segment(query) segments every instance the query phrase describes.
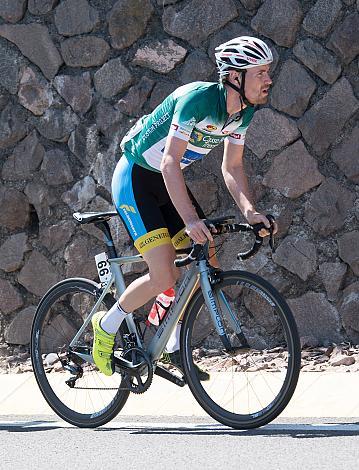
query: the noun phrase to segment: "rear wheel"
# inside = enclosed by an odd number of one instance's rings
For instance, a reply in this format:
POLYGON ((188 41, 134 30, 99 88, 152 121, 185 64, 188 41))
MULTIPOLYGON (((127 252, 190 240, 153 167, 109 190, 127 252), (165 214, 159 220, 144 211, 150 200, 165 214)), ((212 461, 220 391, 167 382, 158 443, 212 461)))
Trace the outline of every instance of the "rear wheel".
MULTIPOLYGON (((97 301, 101 293, 99 286, 90 280, 82 279, 68 279, 59 283, 50 290, 41 301, 34 319, 31 336, 31 350, 33 369, 40 389, 47 402, 56 413, 62 418, 73 425, 81 427, 94 427, 102 425, 114 418, 123 407, 129 395, 129 390, 123 390, 123 377, 117 373, 109 377, 99 372, 95 365, 76 354, 76 352, 91 356, 93 336, 91 321, 74 347, 70 348, 70 343, 97 301)), ((108 310, 115 303, 115 299, 108 293, 97 310, 108 310)), ((121 349, 122 345, 122 335, 126 327, 124 323, 116 339, 116 348, 121 349)))
POLYGON ((261 426, 271 421, 281 413, 288 403, 294 392, 300 371, 300 343, 296 325, 292 314, 287 304, 280 294, 268 282, 256 275, 240 271, 220 272, 216 283, 211 286, 219 308, 219 314, 226 334, 227 342, 217 333, 204 300, 202 292, 198 291, 186 311, 182 327, 181 342, 182 359, 188 383, 193 395, 208 414, 221 423, 239 429, 247 429, 261 426), (196 372, 196 365, 210 373, 210 380, 201 383, 196 372), (231 346, 231 351, 226 350, 224 343, 231 346))

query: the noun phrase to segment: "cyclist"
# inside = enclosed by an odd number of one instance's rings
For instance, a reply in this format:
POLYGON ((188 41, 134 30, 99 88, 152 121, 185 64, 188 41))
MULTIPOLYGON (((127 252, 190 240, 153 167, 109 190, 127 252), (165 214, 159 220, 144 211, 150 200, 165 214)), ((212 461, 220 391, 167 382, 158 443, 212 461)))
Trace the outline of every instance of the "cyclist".
MULTIPOLYGON (((152 113, 141 118, 129 131, 121 142, 123 154, 116 167, 112 182, 112 195, 115 206, 137 248, 148 265, 149 272, 131 283, 113 307, 107 312, 98 312, 92 319, 94 334, 93 356, 98 369, 108 376, 114 373, 113 354, 115 335, 127 313, 139 308, 155 296, 173 286, 178 278, 179 270, 174 266, 175 248, 188 247, 189 237, 196 243, 213 242, 212 235, 202 220, 205 216, 185 184, 182 169, 205 156, 212 149, 224 141, 222 171, 227 188, 250 225, 262 222, 269 229, 270 224, 267 218, 256 210, 251 199, 247 178, 243 166, 244 137, 254 113, 254 106, 266 103, 272 81, 269 75, 269 65, 273 60, 271 49, 261 40, 253 37, 241 36, 216 47, 215 56, 219 74, 219 83, 197 82, 179 87, 162 102, 152 113)), ((166 348, 170 353, 171 362, 181 367, 178 350, 180 325, 177 325, 166 348)), ((200 380, 208 380, 210 375, 198 368, 197 372, 200 380)), ((263 236, 270 234, 264 229, 259 233, 263 236)))

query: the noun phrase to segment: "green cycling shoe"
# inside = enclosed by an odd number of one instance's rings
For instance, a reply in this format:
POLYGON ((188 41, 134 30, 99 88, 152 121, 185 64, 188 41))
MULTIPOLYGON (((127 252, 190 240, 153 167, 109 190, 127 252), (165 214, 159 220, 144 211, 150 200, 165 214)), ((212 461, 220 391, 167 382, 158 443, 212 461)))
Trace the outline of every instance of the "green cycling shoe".
POLYGON ((106 332, 101 328, 100 323, 101 319, 107 312, 101 311, 94 314, 91 320, 94 334, 92 355, 95 363, 99 370, 104 374, 108 376, 113 375, 114 371, 114 357, 113 352, 116 334, 110 334, 106 332))
MULTIPOLYGON (((172 364, 173 365, 177 368, 183 373, 184 368, 183 367, 181 356, 179 350, 176 351, 171 353, 165 352, 163 354, 161 360, 162 363, 172 364)), ((194 363, 194 368, 196 372, 197 376, 200 381, 206 381, 210 380, 210 374, 204 370, 200 368, 197 364, 194 363)))

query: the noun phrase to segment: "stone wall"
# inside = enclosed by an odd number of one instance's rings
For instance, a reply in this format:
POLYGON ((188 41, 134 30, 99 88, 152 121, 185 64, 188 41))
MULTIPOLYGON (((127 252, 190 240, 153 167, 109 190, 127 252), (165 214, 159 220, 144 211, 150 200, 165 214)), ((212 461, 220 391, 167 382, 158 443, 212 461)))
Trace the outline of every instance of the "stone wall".
MULTIPOLYGON (((246 164, 258 209, 274 213, 280 224, 276 253, 272 255, 267 247, 246 263, 237 262, 235 254, 244 247, 239 237, 225 240, 220 256, 223 267, 242 267, 265 276, 288 298, 297 320, 304 345, 348 340, 359 344, 359 151, 358 100, 359 0, 118 0, 0 0, 0 342, 26 346, 36 304, 49 286, 66 276, 96 277, 93 255, 103 250, 100 234, 92 227, 77 227, 71 216, 74 211, 110 209, 110 177, 120 155, 119 140, 139 116, 149 112, 170 92, 181 84, 197 80, 217 80, 212 54, 218 44, 242 34, 256 35, 268 41, 275 56, 270 104, 257 112, 246 142, 246 164)), ((208 215, 234 214, 241 218, 225 188, 220 173, 221 149, 216 149, 206 159, 186 171, 186 180, 208 215)), ((131 253, 131 247, 124 229, 118 221, 112 224, 119 253, 131 253)))

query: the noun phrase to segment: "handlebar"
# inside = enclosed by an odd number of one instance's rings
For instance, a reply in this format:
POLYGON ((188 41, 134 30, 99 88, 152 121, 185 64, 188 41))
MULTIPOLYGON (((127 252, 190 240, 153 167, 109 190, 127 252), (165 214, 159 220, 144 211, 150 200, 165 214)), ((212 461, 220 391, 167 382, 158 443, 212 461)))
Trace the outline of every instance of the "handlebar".
MULTIPOLYGON (((270 223, 270 228, 265 227, 264 223, 260 223, 252 225, 248 224, 231 223, 230 221, 235 219, 233 216, 221 217, 214 219, 204 219, 203 221, 209 229, 215 228, 216 232, 212 235, 218 235, 226 233, 245 232, 252 232, 255 236, 255 240, 252 248, 245 252, 238 253, 237 259, 246 260, 257 253, 263 242, 263 238, 258 233, 263 229, 267 229, 270 233, 269 243, 273 253, 275 251, 274 246, 273 223, 275 219, 271 214, 265 214, 270 223)), ((199 256, 203 249, 203 245, 199 244, 193 244, 191 252, 186 257, 182 259, 175 260, 176 267, 183 267, 198 259, 199 256)))

